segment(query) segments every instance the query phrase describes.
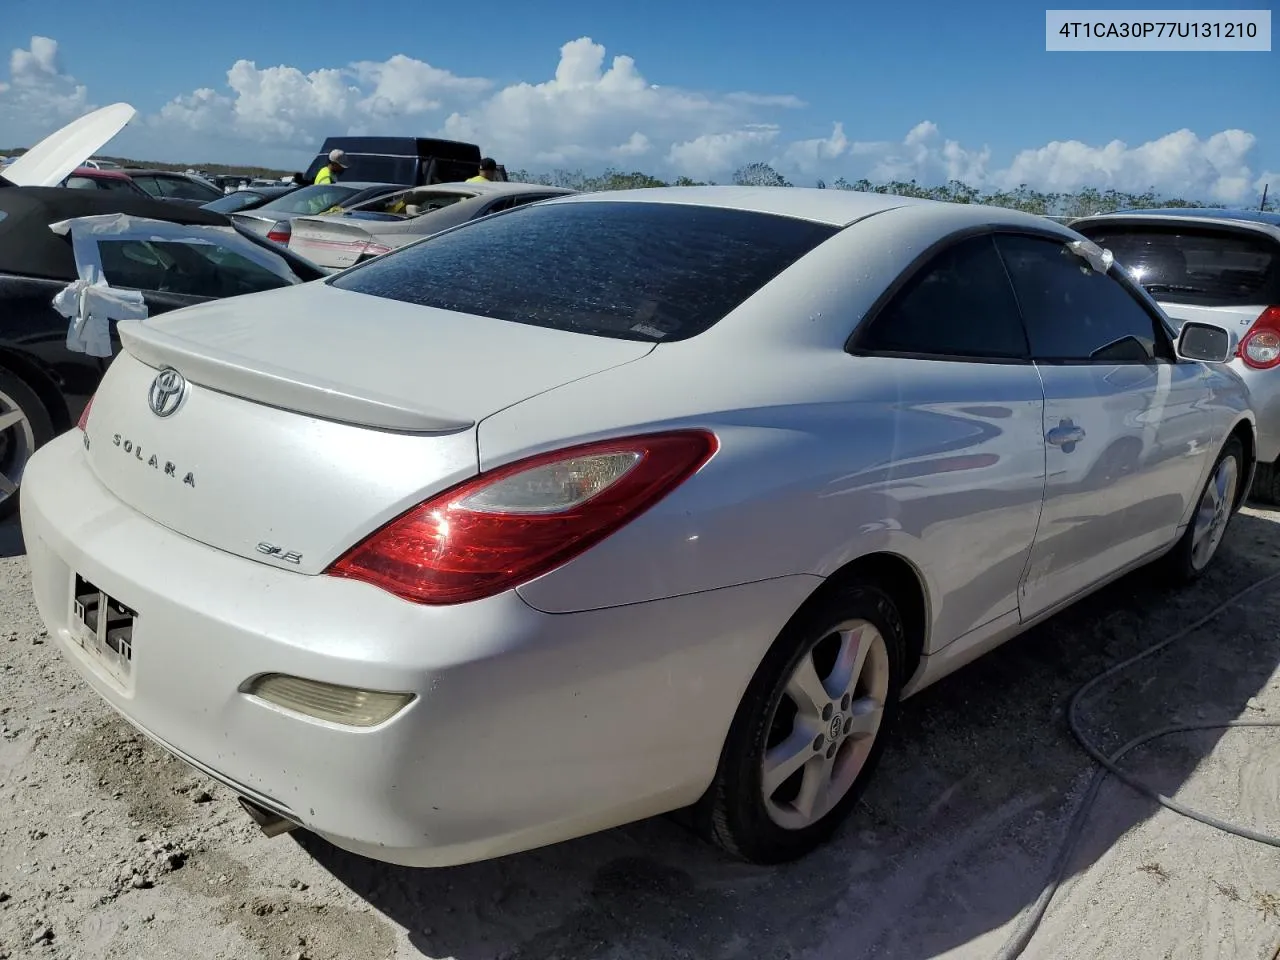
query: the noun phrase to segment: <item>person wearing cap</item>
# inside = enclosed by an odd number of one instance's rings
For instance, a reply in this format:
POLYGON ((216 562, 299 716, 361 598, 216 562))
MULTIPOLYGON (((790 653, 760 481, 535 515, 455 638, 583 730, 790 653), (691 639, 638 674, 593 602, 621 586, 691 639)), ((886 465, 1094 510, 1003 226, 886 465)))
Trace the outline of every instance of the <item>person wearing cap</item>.
POLYGON ((340 149, 333 149, 328 156, 328 163, 320 169, 315 178, 314 185, 333 184, 344 170, 348 169, 345 152, 340 149))
POLYGON ((470 178, 465 182, 472 183, 489 182, 497 179, 497 167, 496 162, 491 158, 487 157, 480 160, 480 171, 478 175, 470 178))

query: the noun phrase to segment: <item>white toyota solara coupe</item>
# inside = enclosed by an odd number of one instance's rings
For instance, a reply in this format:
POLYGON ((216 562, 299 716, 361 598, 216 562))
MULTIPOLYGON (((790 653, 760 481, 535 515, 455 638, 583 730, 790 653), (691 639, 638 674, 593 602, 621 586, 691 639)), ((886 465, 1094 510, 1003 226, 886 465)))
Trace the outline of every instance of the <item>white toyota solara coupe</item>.
POLYGON ((269 833, 302 825, 340 846, 381 860, 439 866, 503 855, 683 807, 726 850, 757 863, 793 859, 815 846, 847 815, 876 761, 899 701, 1126 571, 1159 558, 1177 578, 1195 577, 1212 559, 1253 472, 1255 431, 1246 388, 1224 365, 1237 346, 1229 330, 1188 322, 1175 338, 1163 313, 1098 247, 1049 220, 1012 211, 829 190, 708 187, 573 196, 513 210, 454 229, 322 281, 119 324, 123 344, 80 427, 38 451, 27 470, 20 506, 37 603, 63 653, 103 699, 161 745, 233 789, 269 833))

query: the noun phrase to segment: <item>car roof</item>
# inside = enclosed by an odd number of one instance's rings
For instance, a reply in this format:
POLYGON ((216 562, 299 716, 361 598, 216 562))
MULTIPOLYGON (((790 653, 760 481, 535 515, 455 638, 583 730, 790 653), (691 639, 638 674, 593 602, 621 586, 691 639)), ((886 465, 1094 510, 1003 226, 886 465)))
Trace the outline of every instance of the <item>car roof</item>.
POLYGON ((130 180, 129 176, 121 170, 117 169, 107 169, 81 166, 72 171, 72 175, 90 178, 122 180, 130 180))
POLYGON ((546 204, 609 202, 641 202, 683 204, 762 213, 807 220, 835 227, 843 227, 878 213, 906 206, 932 206, 940 210, 951 209, 950 220, 958 225, 969 223, 976 225, 994 222, 1043 228, 1060 226, 1045 217, 1011 209, 971 204, 948 203, 927 199, 847 190, 791 187, 705 186, 652 188, 572 194, 547 200, 546 204))
POLYGON ((1280 215, 1259 211, 1204 208, 1155 208, 1129 210, 1078 218, 1071 223, 1071 229, 1109 224, 1125 224, 1194 223, 1216 226, 1240 227, 1262 233, 1280 241, 1280 215))
POLYGON ((129 167, 123 168, 123 172, 128 175, 167 176, 172 177, 189 178, 193 176, 182 171, 178 171, 148 168, 136 168, 129 167))
POLYGON ((1132 216, 1146 214, 1199 218, 1228 219, 1262 223, 1280 227, 1280 213, 1256 210, 1217 208, 1171 208, 1133 208, 1116 211, 1115 215, 1132 216))

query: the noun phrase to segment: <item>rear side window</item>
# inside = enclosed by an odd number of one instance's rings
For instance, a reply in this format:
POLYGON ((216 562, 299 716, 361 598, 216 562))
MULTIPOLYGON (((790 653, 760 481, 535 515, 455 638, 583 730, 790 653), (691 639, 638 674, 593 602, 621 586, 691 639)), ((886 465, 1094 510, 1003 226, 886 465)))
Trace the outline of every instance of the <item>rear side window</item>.
POLYGON ((1027 343, 1015 296, 990 234, 963 240, 940 253, 913 277, 901 291, 873 318, 870 328, 855 343, 858 351, 950 358, 1009 359, 1027 357, 1027 343))
POLYGON ((1210 306, 1266 305, 1280 301, 1280 243, 1241 231, 1218 230, 1186 226, 1109 226, 1102 224, 1081 231, 1102 246, 1111 250, 1120 264, 1156 298, 1171 302, 1210 306))
POLYGON ((338 288, 424 306, 612 338, 665 342, 687 339, 705 331, 802 256, 837 232, 835 227, 775 215, 683 204, 619 202, 578 202, 523 207, 461 227, 368 262, 331 281, 338 288))
POLYGON ((104 277, 113 286, 202 297, 222 298, 288 286, 287 280, 235 252, 213 244, 155 241, 102 239, 98 242, 104 277))

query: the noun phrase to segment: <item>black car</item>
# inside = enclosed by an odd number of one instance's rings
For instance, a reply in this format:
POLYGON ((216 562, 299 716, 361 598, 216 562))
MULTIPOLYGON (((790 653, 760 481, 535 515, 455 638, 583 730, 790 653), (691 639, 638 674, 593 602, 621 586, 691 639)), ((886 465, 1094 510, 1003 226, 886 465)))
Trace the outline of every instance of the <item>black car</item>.
MULTIPOLYGON (((174 204, 117 192, 15 186, 0 178, 0 518, 13 511, 24 467, 33 450, 75 424, 111 361, 67 349, 69 321, 51 306, 55 295, 79 277, 70 239, 50 231, 49 225, 68 219, 118 213, 176 224, 218 227, 282 258, 292 276, 282 276, 231 249, 244 241, 230 238, 226 246, 148 239, 104 237, 97 241, 105 280, 115 288, 141 290, 150 316, 200 302, 318 279, 326 275, 320 268, 291 252, 237 226, 225 215, 184 204, 174 204)), ((113 321, 110 334, 113 355, 121 348, 113 321)))
POLYGON ((218 199, 223 196, 222 192, 214 185, 200 178, 179 172, 160 170, 127 168, 123 171, 145 192, 156 199, 186 204, 199 205, 218 199))

